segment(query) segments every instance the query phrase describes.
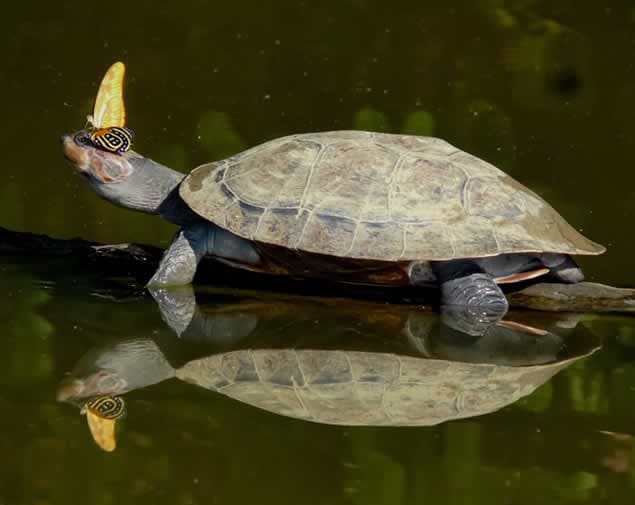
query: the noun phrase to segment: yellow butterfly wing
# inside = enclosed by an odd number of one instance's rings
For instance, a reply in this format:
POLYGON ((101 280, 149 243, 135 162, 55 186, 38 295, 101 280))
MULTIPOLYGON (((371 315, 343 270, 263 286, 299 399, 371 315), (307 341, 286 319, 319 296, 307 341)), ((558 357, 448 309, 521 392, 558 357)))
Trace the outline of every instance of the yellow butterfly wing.
POLYGON ((86 411, 87 422, 92 436, 96 444, 105 451, 110 452, 114 451, 116 447, 115 433, 116 419, 109 419, 101 417, 90 409, 86 411))
POLYGON ((123 82, 125 71, 125 65, 121 62, 116 62, 108 69, 103 78, 99 87, 96 98, 94 108, 93 115, 88 117, 89 122, 97 129, 116 126, 121 127, 125 126, 125 107, 123 99, 123 82))

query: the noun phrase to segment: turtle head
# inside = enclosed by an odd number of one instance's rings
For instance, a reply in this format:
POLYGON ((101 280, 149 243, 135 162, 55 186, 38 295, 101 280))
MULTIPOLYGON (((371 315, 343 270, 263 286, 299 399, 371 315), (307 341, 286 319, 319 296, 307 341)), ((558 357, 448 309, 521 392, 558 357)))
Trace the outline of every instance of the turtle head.
POLYGON ((90 131, 81 130, 73 134, 63 136, 61 140, 65 156, 74 166, 77 171, 90 185, 97 194, 117 205, 127 208, 153 214, 158 212, 159 207, 170 193, 175 189, 183 178, 182 174, 131 151, 121 153, 108 151, 92 143, 90 131))
POLYGON ((134 171, 134 167, 128 159, 119 153, 104 150, 94 145, 91 141, 90 132, 81 130, 74 134, 62 136, 62 142, 64 153, 67 159, 72 162, 79 174, 85 177, 91 184, 96 186, 97 193, 101 193, 98 188, 102 185, 119 184, 128 179, 134 171))

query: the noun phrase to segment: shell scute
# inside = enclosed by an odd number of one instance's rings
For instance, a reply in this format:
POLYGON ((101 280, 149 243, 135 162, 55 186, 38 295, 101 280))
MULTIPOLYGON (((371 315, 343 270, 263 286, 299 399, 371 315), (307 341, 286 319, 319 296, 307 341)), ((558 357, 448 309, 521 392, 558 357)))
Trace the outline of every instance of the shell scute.
POLYGON ((392 188, 391 201, 392 219, 404 223, 428 223, 446 221, 452 222, 464 218, 465 212, 463 205, 463 191, 468 179, 461 169, 446 161, 409 157, 403 161, 392 188))
POLYGON ((388 196, 386 189, 399 158, 398 154, 382 146, 370 143, 362 150, 352 141, 341 141, 326 146, 320 158, 319 163, 315 166, 302 203, 303 207, 321 214, 357 220, 368 220, 371 215, 383 220, 389 220, 388 196))
POLYGON ((311 142, 303 142, 292 140, 258 151, 240 158, 226 168, 224 179, 224 183, 230 186, 237 198, 266 208, 275 207, 299 208, 306 188, 309 176, 320 152, 321 146, 311 142))
POLYGON ((454 254, 458 257, 464 257, 487 256, 499 254, 501 250, 495 230, 485 218, 477 217, 452 226, 449 231, 452 237, 452 243, 454 247, 454 254))
POLYGON ((301 237, 307 221, 311 214, 305 210, 281 208, 275 208, 273 209, 268 209, 261 218, 260 226, 267 230, 269 241, 276 244, 289 244, 297 242, 299 237, 301 237))
POLYGON ((452 237, 449 233, 448 229, 441 223, 429 225, 411 226, 406 227, 404 237, 404 247, 400 258, 430 258, 439 256, 451 258, 456 257, 452 237))
POLYGON ((514 220, 536 206, 537 200, 527 196, 512 194, 514 195, 506 195, 502 190, 505 188, 501 185, 499 177, 475 177, 470 179, 464 192, 465 211, 471 216, 477 216, 494 221, 514 220), (513 197, 518 195, 518 199, 513 197))
POLYGON ((392 222, 382 223, 366 223, 357 227, 353 242, 349 251, 347 251, 346 256, 360 258, 372 258, 373 252, 379 249, 384 251, 385 258, 388 260, 398 260, 401 256, 403 251, 404 235, 404 227, 398 223, 392 222))
POLYGON ((343 219, 327 214, 321 214, 313 213, 308 217, 295 248, 302 250, 311 250, 318 247, 326 254, 337 256, 344 256, 351 247, 353 243, 357 223, 350 219, 343 219))
POLYGON ((224 222, 220 224, 230 230, 237 230, 234 232, 240 235, 249 233, 257 228, 261 218, 264 213, 263 209, 259 207, 236 200, 224 211, 224 222))

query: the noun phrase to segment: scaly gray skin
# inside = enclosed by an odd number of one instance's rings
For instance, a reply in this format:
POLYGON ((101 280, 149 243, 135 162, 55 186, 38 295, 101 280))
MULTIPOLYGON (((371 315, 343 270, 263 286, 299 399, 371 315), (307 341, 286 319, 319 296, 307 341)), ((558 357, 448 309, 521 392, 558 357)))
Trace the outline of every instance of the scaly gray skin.
MULTIPOLYGON (((250 242, 219 227, 195 214, 179 196, 178 188, 185 176, 180 173, 131 151, 121 154, 107 152, 94 147, 86 140, 88 133, 81 131, 75 134, 62 136, 63 152, 97 194, 121 207, 157 215, 182 227, 165 253, 158 268, 148 284, 154 286, 185 285, 191 283, 200 259, 208 254, 240 264, 258 265, 260 261, 259 253, 250 242)), ((563 282, 579 282, 584 276, 569 256, 560 254, 512 254, 493 257, 437 262, 431 264, 433 276, 440 286, 442 303, 448 305, 488 307, 488 311, 504 314, 508 307, 506 298, 494 279, 543 267, 549 268, 551 275, 563 282)), ((413 262, 410 272, 411 285, 430 284, 429 261, 413 262)))

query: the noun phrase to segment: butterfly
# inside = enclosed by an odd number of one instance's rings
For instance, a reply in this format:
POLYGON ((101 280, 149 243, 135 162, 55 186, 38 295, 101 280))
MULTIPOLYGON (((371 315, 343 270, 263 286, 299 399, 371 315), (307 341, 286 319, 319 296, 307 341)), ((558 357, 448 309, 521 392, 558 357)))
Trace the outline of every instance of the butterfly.
POLYGON ((101 449, 108 452, 112 452, 116 448, 115 429, 117 420, 122 418, 125 414, 125 402, 121 397, 115 396, 102 396, 90 400, 85 403, 81 409, 81 413, 86 415, 89 428, 94 440, 101 449))
POLYGON ((134 140, 134 133, 131 129, 123 127, 113 126, 112 127, 104 128, 90 133, 90 140, 93 145, 107 151, 121 153, 129 150, 134 140))
POLYGON ((123 81, 125 73, 125 65, 121 62, 115 62, 105 73, 98 90, 92 115, 87 116, 90 134, 90 141, 94 146, 110 152, 116 152, 120 153, 129 150, 134 140, 134 133, 130 129, 125 127, 126 114, 123 98, 123 81))

